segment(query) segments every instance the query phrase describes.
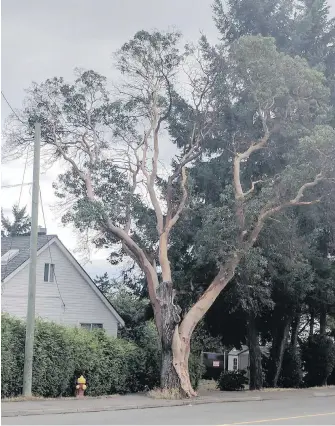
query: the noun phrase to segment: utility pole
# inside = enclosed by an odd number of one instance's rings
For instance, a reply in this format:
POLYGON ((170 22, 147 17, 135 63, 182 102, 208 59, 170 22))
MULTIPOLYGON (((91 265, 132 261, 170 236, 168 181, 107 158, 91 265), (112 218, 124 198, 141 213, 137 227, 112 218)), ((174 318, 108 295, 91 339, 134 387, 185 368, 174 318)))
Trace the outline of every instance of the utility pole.
POLYGON ((33 356, 35 317, 36 281, 37 248, 38 230, 39 189, 40 167, 40 150, 41 128, 40 123, 35 123, 34 157, 33 174, 32 203, 31 224, 30 247, 29 283, 28 292, 27 317, 26 324, 25 356, 24 361, 23 388, 23 395, 29 397, 32 395, 32 378, 33 356))

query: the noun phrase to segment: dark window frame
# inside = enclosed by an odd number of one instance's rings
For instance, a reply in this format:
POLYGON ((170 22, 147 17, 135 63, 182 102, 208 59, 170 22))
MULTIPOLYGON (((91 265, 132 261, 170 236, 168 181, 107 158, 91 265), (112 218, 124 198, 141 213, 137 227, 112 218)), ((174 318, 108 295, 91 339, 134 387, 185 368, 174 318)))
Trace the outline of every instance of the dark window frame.
POLYGON ((47 263, 45 263, 44 266, 44 282, 54 282, 55 272, 55 264, 47 263))
POLYGON ((89 331, 92 331, 96 329, 103 329, 103 323, 80 323, 80 327, 89 331))

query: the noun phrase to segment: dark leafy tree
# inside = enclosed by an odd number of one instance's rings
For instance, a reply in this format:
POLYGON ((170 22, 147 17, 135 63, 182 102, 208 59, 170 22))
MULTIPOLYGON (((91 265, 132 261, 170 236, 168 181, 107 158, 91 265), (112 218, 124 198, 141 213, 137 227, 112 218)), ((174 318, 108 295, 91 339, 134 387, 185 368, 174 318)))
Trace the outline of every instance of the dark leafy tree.
POLYGON ((4 216, 3 211, 1 211, 1 221, 2 227, 1 236, 20 236, 29 235, 31 224, 31 220, 29 216, 26 211, 26 206, 21 208, 17 205, 12 206, 13 222, 9 218, 4 216))
MULTIPOLYGON (((30 123, 29 136, 33 131, 33 124, 37 119, 42 123, 44 143, 54 161, 63 160, 68 167, 55 186, 57 194, 68 210, 63 222, 70 222, 83 231, 89 230, 95 233, 94 241, 115 251, 115 244, 120 243, 120 254, 130 256, 143 272, 162 347, 161 387, 180 387, 187 396, 195 395, 189 378, 188 365, 192 333, 221 292, 231 282, 240 266, 252 260, 251 252, 269 220, 287 209, 319 203, 318 188, 329 189, 334 177, 333 129, 327 125, 329 92, 323 74, 309 67, 304 59, 289 56, 276 48, 274 39, 257 36, 244 36, 235 41, 227 53, 224 47, 212 48, 203 37, 198 49, 179 49, 179 34, 139 31, 118 53, 118 66, 127 82, 120 90, 122 98, 112 102, 106 88, 106 80, 93 71, 80 73, 74 84, 68 84, 58 78, 33 86, 21 117, 30 123), (171 264, 170 243, 181 216, 195 209, 201 226, 192 230, 196 216, 190 215, 190 231, 193 235, 193 247, 188 246, 190 259, 197 266, 212 265, 206 283, 196 283, 192 300, 179 307, 176 302, 181 299, 182 283, 174 286, 173 279, 176 268, 171 264), (216 203, 206 201, 195 175, 212 174, 215 162, 224 165, 212 182, 219 178, 224 185, 216 203), (159 176, 159 155, 165 129, 178 150, 169 174, 159 176), (192 71, 187 73, 191 89, 191 97, 183 97, 176 90, 181 86, 180 73, 190 62, 192 71), (142 196, 137 186, 143 182, 148 197, 142 196), (271 171, 273 162, 278 166, 271 171)), ((16 150, 26 146, 28 138, 26 132, 19 126, 11 131, 7 146, 16 150)))
POLYGON ((96 276, 96 279, 95 277, 94 281, 96 285, 102 293, 106 296, 110 295, 112 291, 115 287, 115 283, 109 279, 107 272, 100 276, 96 276))
MULTIPOLYGON (((259 35, 275 37, 277 48, 292 55, 298 55, 307 59, 310 65, 324 72, 327 79, 327 84, 333 95, 334 91, 334 20, 329 13, 329 7, 325 1, 303 1, 289 2, 285 0, 251 1, 247 0, 237 1, 233 0, 229 1, 222 8, 222 3, 218 0, 213 4, 214 18, 226 50, 230 49, 233 42, 243 35, 259 35)), ((291 347, 297 359, 299 325, 303 316, 306 320, 306 304, 302 303, 301 308, 296 311, 291 321, 292 308, 289 316, 283 312, 280 316, 291 322, 291 347)), ((272 170, 282 167, 283 159, 279 150, 276 154, 272 152, 271 160, 267 159, 251 164, 251 172, 255 172, 260 167, 268 167, 272 170)), ((279 316, 280 306, 286 309, 286 305, 276 303, 275 310, 279 316)), ((319 291, 327 298, 327 291, 322 291, 321 287, 325 285, 323 278, 319 291)), ((286 135, 287 143, 285 150, 292 146, 292 141, 286 135)), ((282 288, 286 293, 285 287, 277 286, 277 300, 282 288)), ((309 231, 305 228, 300 231, 306 236, 309 231)), ((310 209, 304 212, 305 217, 310 214, 310 209)), ((300 215, 303 211, 297 210, 296 214, 300 215)), ((313 307, 313 312, 319 309, 313 307)), ((303 300, 302 293, 299 300, 303 300)), ((287 301, 287 295, 283 298, 287 301)), ((286 333, 279 333, 283 336, 286 333)), ((323 318, 325 316, 323 308, 323 318)))
POLYGON ((322 386, 327 385, 327 381, 333 370, 335 365, 335 345, 333 339, 326 336, 316 335, 309 339, 308 339, 302 348, 302 353, 304 365, 306 373, 305 382, 307 386, 322 386))

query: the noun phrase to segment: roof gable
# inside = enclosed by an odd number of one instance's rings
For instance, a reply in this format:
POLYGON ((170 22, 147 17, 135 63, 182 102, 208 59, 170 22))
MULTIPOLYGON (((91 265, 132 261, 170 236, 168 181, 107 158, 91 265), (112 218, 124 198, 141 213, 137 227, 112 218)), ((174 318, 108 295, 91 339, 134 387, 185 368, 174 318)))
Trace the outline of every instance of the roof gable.
MULTIPOLYGON (((56 235, 38 235, 38 247, 37 257, 52 244, 56 244, 63 254, 70 262, 84 280, 92 289, 99 298, 111 312, 122 326, 124 326, 124 321, 110 302, 103 294, 88 274, 70 252, 58 238, 56 235)), ((4 266, 1 271, 2 281, 8 281, 22 269, 29 264, 30 258, 30 237, 23 236, 21 237, 1 237, 1 255, 5 254, 9 249, 19 249, 20 251, 18 255, 8 263, 8 267, 4 266)))
MULTIPOLYGON (((15 237, 1 237, 1 257, 10 250, 18 249, 19 251, 17 255, 5 265, 1 266, 1 281, 8 277, 27 261, 29 261, 30 255, 30 236, 19 236, 15 237)), ((57 236, 54 235, 38 235, 37 248, 38 251, 46 245, 51 240, 57 236)))
POLYGON ((248 347, 246 345, 242 345, 241 349, 239 349, 233 348, 228 354, 228 355, 232 355, 234 356, 241 355, 243 353, 248 351, 248 347))

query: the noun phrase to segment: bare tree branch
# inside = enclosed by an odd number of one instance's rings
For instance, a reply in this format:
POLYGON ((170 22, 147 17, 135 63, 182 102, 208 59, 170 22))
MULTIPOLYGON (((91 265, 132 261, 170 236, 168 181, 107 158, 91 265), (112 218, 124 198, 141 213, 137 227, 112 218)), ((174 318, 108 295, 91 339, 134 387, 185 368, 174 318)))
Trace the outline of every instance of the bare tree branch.
POLYGON ((165 232, 169 232, 179 219, 180 215, 184 208, 186 203, 188 192, 187 194, 186 182, 187 184, 187 179, 186 168, 184 167, 183 166, 182 171, 181 187, 183 195, 177 210, 175 214, 171 219, 167 220, 167 222, 165 228, 165 232))
POLYGON ((304 195, 305 190, 309 188, 315 187, 320 181, 324 180, 322 173, 319 173, 312 182, 306 183, 303 185, 302 185, 297 194, 295 198, 289 202, 293 205, 299 202, 304 195))
POLYGON ((155 126, 152 124, 149 132, 145 132, 143 143, 143 155, 141 163, 141 169, 143 173, 146 178, 146 185, 149 193, 150 199, 154 209, 156 215, 158 236, 163 232, 164 223, 163 220, 163 215, 159 201, 156 194, 155 187, 155 182, 157 170, 158 150, 158 136, 156 135, 157 138, 155 144, 156 142, 157 148, 155 152, 154 151, 153 170, 150 176, 146 168, 146 164, 148 147, 148 138, 155 126))
POLYGON ((321 173, 319 173, 312 182, 304 183, 299 189, 295 198, 287 202, 285 202, 275 207, 270 208, 266 210, 261 211, 255 226, 252 231, 249 238, 247 243, 247 247, 251 247, 257 239, 260 233, 267 218, 276 213, 277 213, 286 208, 293 206, 312 205, 320 202, 322 200, 317 199, 310 201, 301 201, 304 195, 304 191, 308 188, 315 187, 319 182, 323 180, 321 173))
POLYGON ((233 172, 234 176, 234 182, 235 195, 236 199, 242 199, 247 195, 243 191, 241 180, 241 162, 248 159, 252 153, 256 152, 265 147, 271 134, 267 131, 261 139, 257 143, 252 143, 246 151, 242 153, 236 153, 234 160, 234 168, 233 172))
POLYGON ((255 185, 259 183, 263 182, 263 180, 256 180, 258 181, 253 181, 251 185, 251 187, 248 191, 244 193, 244 197, 245 197, 253 192, 255 188, 255 185))

